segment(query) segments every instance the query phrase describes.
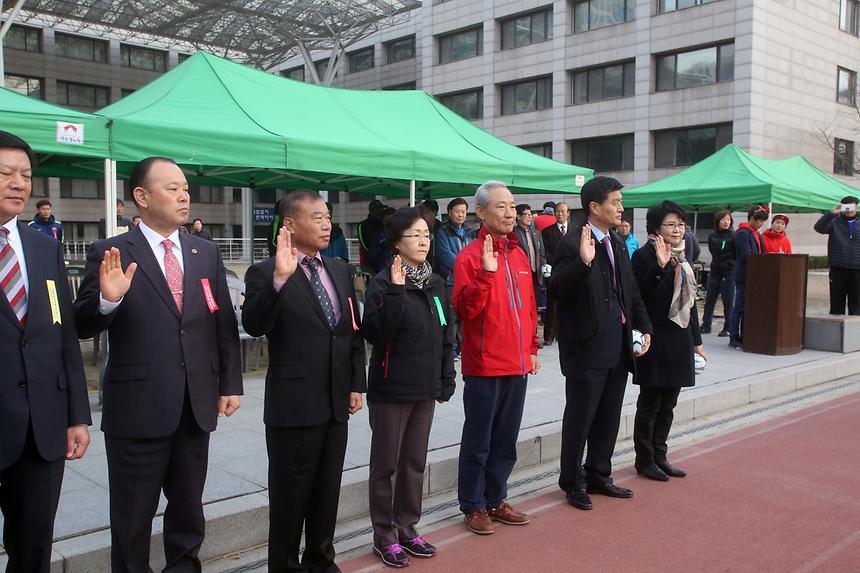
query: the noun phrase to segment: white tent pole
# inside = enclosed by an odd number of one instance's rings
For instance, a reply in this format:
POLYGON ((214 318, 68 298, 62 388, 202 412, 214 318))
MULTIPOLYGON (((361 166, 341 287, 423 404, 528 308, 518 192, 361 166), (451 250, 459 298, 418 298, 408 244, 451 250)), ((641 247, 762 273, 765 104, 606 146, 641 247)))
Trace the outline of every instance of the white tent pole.
POLYGON ((117 218, 116 209, 117 193, 116 170, 116 162, 106 157, 104 165, 105 211, 105 235, 108 239, 116 234, 117 218))
POLYGON ((416 185, 415 180, 411 180, 410 183, 410 201, 409 203, 410 207, 414 207, 416 203, 416 185))
POLYGON ((771 200, 768 204, 768 228, 770 228, 772 222, 773 210, 773 204, 771 200))
POLYGON ((5 87, 5 64, 3 50, 3 42, 8 31, 15 20, 19 11, 24 3, 24 0, 18 0, 12 10, 9 16, 0 27, 0 87, 5 87))

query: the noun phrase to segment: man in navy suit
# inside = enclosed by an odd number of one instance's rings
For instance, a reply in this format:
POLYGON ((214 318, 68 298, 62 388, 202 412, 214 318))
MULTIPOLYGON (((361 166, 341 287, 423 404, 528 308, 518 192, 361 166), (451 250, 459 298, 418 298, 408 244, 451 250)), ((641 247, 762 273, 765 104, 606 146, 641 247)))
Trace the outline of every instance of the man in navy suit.
POLYGON ((107 329, 110 337, 110 356, 105 377, 102 427, 105 437, 109 474, 112 572, 148 572, 151 525, 162 489, 168 501, 164 516, 164 544, 167 572, 200 572, 198 553, 204 538, 202 496, 207 470, 209 439, 220 415, 230 415, 239 407, 242 384, 237 318, 232 306, 223 264, 216 243, 178 231, 188 221, 189 211, 188 185, 182 170, 171 159, 154 157, 139 162, 132 170, 129 186, 143 221, 128 233, 94 243, 89 250, 85 276, 74 304, 79 335, 88 339, 107 329))
POLYGON ((90 408, 61 243, 17 220, 30 197, 32 169, 36 158, 28 144, 8 132, 0 131, 0 312, 0 465, 0 505, 4 518, 3 544, 8 555, 7 573, 37 573, 49 571, 54 522, 64 470, 64 461, 82 458, 89 443, 90 408))

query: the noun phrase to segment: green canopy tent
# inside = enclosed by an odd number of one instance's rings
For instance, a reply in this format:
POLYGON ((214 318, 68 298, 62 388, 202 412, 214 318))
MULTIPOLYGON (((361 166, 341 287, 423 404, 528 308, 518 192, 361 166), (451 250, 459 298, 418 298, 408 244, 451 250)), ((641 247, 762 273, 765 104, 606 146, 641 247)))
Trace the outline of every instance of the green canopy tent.
POLYGON ((741 209, 755 204, 771 206, 771 211, 796 212, 829 210, 846 195, 857 195, 857 190, 820 170, 800 155, 781 160, 769 160, 754 156, 733 144, 729 144, 707 158, 680 172, 649 184, 624 190, 624 207, 648 207, 664 200, 671 200, 692 211, 710 211, 724 208, 741 209))
POLYGON ((190 181, 225 186, 291 188, 352 191, 414 198, 416 192, 435 197, 455 196, 489 179, 502 180, 516 192, 576 193, 593 171, 547 159, 509 144, 480 129, 420 91, 362 91, 333 88, 297 82, 200 52, 158 79, 98 112, 111 120, 111 153, 120 174, 126 173, 132 163, 150 155, 173 157, 186 171, 190 181))

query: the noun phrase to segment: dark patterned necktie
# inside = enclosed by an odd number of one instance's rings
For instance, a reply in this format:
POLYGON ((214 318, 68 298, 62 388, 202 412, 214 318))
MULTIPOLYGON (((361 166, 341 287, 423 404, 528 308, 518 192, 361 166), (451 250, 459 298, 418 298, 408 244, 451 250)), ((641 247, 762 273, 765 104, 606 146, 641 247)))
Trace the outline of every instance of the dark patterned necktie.
POLYGON ((320 278, 319 271, 320 262, 318 259, 306 257, 302 262, 310 269, 310 284, 319 302, 331 329, 335 328, 337 322, 333 306, 329 295, 322 283, 320 278))
MULTIPOLYGON (((612 273, 612 285, 618 293, 617 274, 614 255, 611 244, 611 240, 609 235, 605 235, 601 241, 605 248, 611 265, 612 273)), ((626 318, 622 307, 621 314, 621 324, 626 324, 626 318)), ((620 292, 619 297, 620 299, 620 292)))

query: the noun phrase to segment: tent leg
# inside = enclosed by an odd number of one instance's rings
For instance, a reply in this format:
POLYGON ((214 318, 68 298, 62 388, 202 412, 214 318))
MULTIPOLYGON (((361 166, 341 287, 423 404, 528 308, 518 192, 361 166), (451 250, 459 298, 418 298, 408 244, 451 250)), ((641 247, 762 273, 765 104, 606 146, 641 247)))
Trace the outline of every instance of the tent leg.
POLYGON ((242 206, 242 216, 243 260, 250 261, 253 265, 253 248, 254 238, 253 215, 253 189, 249 187, 243 187, 241 192, 242 206))
POLYGON ((410 187, 409 206, 414 207, 416 203, 416 185, 415 180, 410 180, 410 187))
POLYGON ((104 165, 105 191, 105 235, 108 239, 116 234, 117 216, 116 212, 117 192, 116 169, 116 162, 106 157, 104 165))
POLYGON ((768 228, 770 228, 772 222, 773 210, 773 205, 772 201, 768 203, 768 228))

